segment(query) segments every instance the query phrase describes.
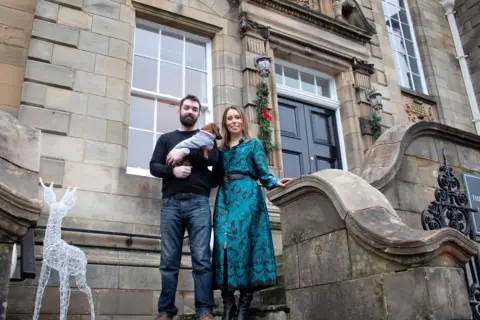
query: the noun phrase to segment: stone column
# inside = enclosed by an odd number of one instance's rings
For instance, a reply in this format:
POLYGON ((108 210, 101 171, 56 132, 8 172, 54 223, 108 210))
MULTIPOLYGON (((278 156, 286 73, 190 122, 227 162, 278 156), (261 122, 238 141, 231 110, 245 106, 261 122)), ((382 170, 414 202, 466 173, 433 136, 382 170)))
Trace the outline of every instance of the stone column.
POLYGON ((336 77, 336 82, 338 95, 338 99, 341 105, 340 112, 343 130, 343 134, 345 143, 346 158, 348 167, 347 170, 354 173, 358 173, 361 166, 365 147, 361 134, 359 119, 361 115, 361 105, 358 104, 356 87, 357 85, 355 74, 351 68, 350 70, 342 72, 336 77))
POLYGON ((18 116, 18 109, 21 99, 27 55, 31 42, 32 27, 37 4, 37 0, 0 0, 0 39, 0 110, 10 113, 14 116, 18 116))
MULTIPOLYGON (((246 115, 249 121, 250 130, 253 136, 257 136, 259 129, 258 121, 254 102, 256 98, 257 86, 262 81, 254 62, 255 57, 259 55, 269 55, 272 59, 270 70, 273 74, 274 64, 273 56, 270 56, 273 53, 268 44, 268 37, 270 33, 269 27, 260 24, 252 20, 250 20, 246 12, 240 13, 240 26, 242 42, 242 69, 244 82, 243 93, 243 103, 246 115)), ((278 168, 279 166, 277 157, 274 155, 279 151, 274 151, 269 156, 269 165, 278 168)), ((269 91, 269 105, 268 107, 271 113, 274 99, 271 81, 268 81, 269 91)), ((272 134, 272 142, 276 145, 275 123, 279 123, 276 117, 272 134)))
POLYGON ((42 202, 36 199, 38 182, 40 146, 40 131, 20 124, 17 119, 7 113, 0 111, 0 320, 6 319, 7 300, 11 267, 13 244, 19 241, 26 233, 29 228, 35 225, 42 208, 42 202))

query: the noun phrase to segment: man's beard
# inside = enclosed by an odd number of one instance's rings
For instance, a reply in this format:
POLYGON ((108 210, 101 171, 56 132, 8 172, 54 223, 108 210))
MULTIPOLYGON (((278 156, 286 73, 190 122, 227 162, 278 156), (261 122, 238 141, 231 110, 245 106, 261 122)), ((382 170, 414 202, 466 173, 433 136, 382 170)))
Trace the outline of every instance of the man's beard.
POLYGON ((193 127, 196 123, 197 122, 197 118, 194 117, 196 116, 190 115, 181 115, 180 117, 180 121, 182 125, 189 128, 193 127))

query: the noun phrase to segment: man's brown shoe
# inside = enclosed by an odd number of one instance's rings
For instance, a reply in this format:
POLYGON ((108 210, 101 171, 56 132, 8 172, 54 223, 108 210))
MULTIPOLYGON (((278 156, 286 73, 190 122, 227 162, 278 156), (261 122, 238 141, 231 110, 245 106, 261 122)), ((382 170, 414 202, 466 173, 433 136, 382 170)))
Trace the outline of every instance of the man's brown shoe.
POLYGON ((200 320, 212 320, 214 319, 213 316, 210 312, 206 312, 202 314, 200 318, 200 320))
POLYGON ((167 314, 160 314, 162 315, 158 315, 155 320, 173 320, 173 318, 168 316, 167 314))

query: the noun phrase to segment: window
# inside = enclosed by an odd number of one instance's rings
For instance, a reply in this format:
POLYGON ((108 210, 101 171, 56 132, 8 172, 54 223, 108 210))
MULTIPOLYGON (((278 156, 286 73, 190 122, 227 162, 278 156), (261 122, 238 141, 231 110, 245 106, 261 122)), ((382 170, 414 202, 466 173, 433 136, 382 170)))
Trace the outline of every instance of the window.
POLYGON ((398 76, 399 85, 421 93, 427 93, 421 62, 419 56, 417 44, 414 33, 407 3, 407 0, 382 0, 383 7, 387 26, 390 43, 393 52, 393 56, 398 76))
POLYGON ((199 121, 199 127, 211 120, 212 97, 211 78, 211 49, 210 40, 184 32, 138 19, 135 32, 134 54, 132 80, 128 148, 127 173, 145 175, 149 176, 149 164, 156 142, 162 133, 172 131, 178 128, 179 121, 177 111, 180 100, 187 94, 194 94, 202 101, 202 112, 199 121))
POLYGON ((277 87, 281 87, 287 90, 299 91, 303 94, 317 98, 320 97, 331 99, 336 99, 334 82, 332 77, 328 75, 319 72, 315 72, 283 61, 275 61, 275 75, 277 87))

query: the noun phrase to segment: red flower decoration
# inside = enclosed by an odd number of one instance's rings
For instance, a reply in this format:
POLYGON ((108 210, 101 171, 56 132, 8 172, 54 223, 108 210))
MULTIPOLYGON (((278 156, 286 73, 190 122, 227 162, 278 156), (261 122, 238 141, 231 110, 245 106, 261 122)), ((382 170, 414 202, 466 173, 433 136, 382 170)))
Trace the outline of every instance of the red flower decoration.
POLYGON ((262 116, 263 119, 267 119, 270 123, 272 120, 272 116, 269 114, 267 109, 265 108, 261 110, 263 111, 262 116))

